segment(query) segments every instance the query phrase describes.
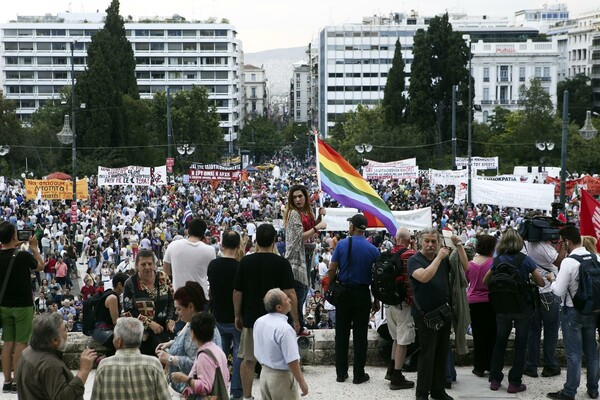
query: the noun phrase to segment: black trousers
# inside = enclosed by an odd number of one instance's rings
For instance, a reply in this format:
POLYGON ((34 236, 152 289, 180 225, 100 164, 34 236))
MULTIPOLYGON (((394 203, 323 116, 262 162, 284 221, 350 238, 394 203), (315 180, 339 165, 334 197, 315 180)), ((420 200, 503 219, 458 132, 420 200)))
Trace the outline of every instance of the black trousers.
POLYGON ((491 371, 491 362, 493 350, 496 339, 496 315, 490 302, 483 302, 469 304, 474 348, 474 369, 481 372, 487 371, 491 371))
POLYGON ((448 355, 450 330, 450 324, 447 324, 438 331, 428 328, 423 321, 423 317, 417 315, 414 320, 420 346, 419 359, 417 375, 416 396, 421 396, 426 397, 430 394, 436 397, 440 397, 445 391, 445 368, 448 355))
POLYGON ((367 352, 367 338, 368 328, 371 306, 371 296, 368 286, 346 286, 346 290, 342 296, 336 307, 335 348, 336 373, 338 377, 342 377, 346 375, 348 370, 349 343, 350 331, 352 328, 353 336, 353 374, 354 378, 359 378, 363 376, 367 352))

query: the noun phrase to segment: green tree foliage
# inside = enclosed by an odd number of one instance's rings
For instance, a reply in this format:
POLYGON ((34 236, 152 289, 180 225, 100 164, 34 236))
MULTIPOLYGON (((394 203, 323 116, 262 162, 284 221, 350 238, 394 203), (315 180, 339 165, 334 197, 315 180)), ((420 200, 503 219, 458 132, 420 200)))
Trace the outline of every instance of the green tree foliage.
MULTIPOLYGON (((447 14, 431 19, 428 31, 420 30, 415 34, 413 49, 414 58, 411 67, 411 76, 409 90, 409 121, 422 130, 427 144, 438 142, 440 129, 442 141, 450 140, 451 134, 452 87, 458 84, 457 101, 462 101, 463 105, 468 105, 468 94, 469 72, 466 67, 469 59, 469 50, 460 33, 453 30, 447 14)), ((465 106, 457 108, 458 137, 466 138, 466 123, 469 110, 465 106)))
POLYGON ((539 140, 543 141, 554 140, 556 136, 553 130, 556 121, 554 120, 555 116, 554 108, 549 94, 542 86, 539 80, 531 79, 529 87, 522 86, 521 88, 525 93, 525 98, 521 112, 523 116, 518 132, 520 141, 529 141, 533 143, 539 140))
POLYGON ((383 104, 385 115, 385 122, 391 127, 399 127, 402 123, 406 106, 406 100, 404 95, 405 87, 405 71, 404 73, 405 64, 402 55, 400 40, 396 41, 392 66, 388 73, 387 80, 384 92, 383 104))
MULTIPOLYGON (((310 152, 314 157, 314 137, 309 137, 310 129, 306 123, 299 123, 291 122, 282 129, 281 135, 275 136, 274 140, 282 140, 284 146, 288 146, 294 155, 300 159, 305 159, 307 152, 307 146, 310 146, 310 152)), ((245 129, 246 132, 247 125, 245 129)))
POLYGON ((21 124, 16 115, 16 106, 15 102, 7 100, 2 95, 0 98, 0 145, 8 145, 10 148, 10 152, 6 155, 0 158, 0 176, 6 175, 11 176, 15 174, 15 165, 14 160, 19 158, 24 153, 24 149, 21 147, 17 147, 17 145, 21 144, 22 131, 21 124))
MULTIPOLYGON (((224 149, 223 135, 219 125, 219 116, 213 103, 209 100, 207 90, 202 86, 193 86, 191 90, 171 93, 171 122, 174 145, 183 143, 196 144, 196 151, 187 159, 194 161, 207 163, 217 161, 224 149)), ((162 143, 167 143, 167 102, 166 93, 161 92, 156 94, 150 108, 152 121, 150 125, 157 135, 157 142, 162 143)), ((166 155, 166 150, 162 155, 166 155)))
MULTIPOLYGON (((282 134, 277 129, 276 122, 266 116, 259 116, 247 122, 241 132, 239 142, 241 148, 251 151, 256 163, 261 163, 263 159, 272 155, 282 147, 282 134)), ((305 138, 306 129, 296 129, 297 136, 304 139, 304 155, 306 152, 306 136, 305 138)), ((290 128, 296 124, 289 124, 290 128)))
POLYGON ((581 73, 572 78, 568 78, 565 80, 558 83, 557 90, 557 109, 559 115, 562 115, 564 97, 563 94, 565 90, 569 90, 569 105, 568 110, 570 121, 575 121, 579 126, 583 126, 586 118, 586 111, 593 109, 593 94, 591 84, 589 86, 590 78, 581 73))
MULTIPOLYGON (((86 104, 86 113, 78 113, 77 126, 78 142, 85 147, 119 147, 128 145, 129 137, 126 126, 123 96, 127 95, 134 99, 139 99, 139 95, 135 75, 135 61, 131 44, 126 38, 123 19, 119 14, 119 0, 113 0, 106 10, 107 14, 104 28, 93 35, 87 51, 87 70, 78 76, 76 88, 76 102, 86 104)), ((126 151, 122 157, 128 156, 126 151)))

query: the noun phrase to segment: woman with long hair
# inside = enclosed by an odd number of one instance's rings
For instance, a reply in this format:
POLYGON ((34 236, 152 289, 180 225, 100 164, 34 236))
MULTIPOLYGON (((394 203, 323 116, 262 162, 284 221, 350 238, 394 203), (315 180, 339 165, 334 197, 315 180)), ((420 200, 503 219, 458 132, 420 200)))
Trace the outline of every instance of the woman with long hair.
POLYGON ((310 280, 309 272, 311 267, 314 250, 316 246, 314 240, 315 236, 319 234, 319 230, 326 228, 326 223, 321 220, 325 213, 325 208, 320 208, 318 217, 316 220, 311 208, 308 191, 304 185, 293 185, 288 192, 288 201, 283 215, 286 237, 286 247, 285 258, 290 262, 294 276, 295 284, 294 288, 296 293, 298 306, 298 314, 300 322, 300 335, 306 335, 310 333, 304 329, 304 321, 302 309, 306 299, 307 291, 310 280))
MULTIPOLYGON (((531 298, 526 310, 521 313, 515 314, 497 312, 496 319, 496 339, 492 355, 490 375, 490 390, 498 391, 504 376, 502 372, 508 339, 514 325, 515 331, 513 367, 509 370, 508 379, 509 383, 507 391, 511 393, 518 393, 526 390, 526 386, 522 382, 522 378, 525 362, 527 341, 530 323, 534 311, 533 298, 531 298)), ((523 282, 528 283, 530 274, 537 286, 544 287, 544 281, 538 270, 535 262, 529 257, 523 255, 523 260, 516 266, 515 261, 520 254, 525 242, 515 229, 508 228, 501 236, 497 249, 499 263, 510 263, 516 267, 523 282)), ((489 285, 495 266, 487 272, 483 280, 484 284, 489 285)))
MULTIPOLYGON (((169 371, 169 376, 176 372, 181 372, 187 376, 190 372, 194 363, 198 349, 197 344, 191 339, 190 323, 193 317, 198 313, 202 312, 207 301, 204 291, 198 282, 191 281, 187 281, 185 285, 177 290, 174 294, 174 298, 175 308, 179 315, 180 320, 186 323, 184 327, 173 340, 159 344, 156 348, 156 354, 162 364, 168 365, 169 371)), ((174 390, 181 394, 187 386, 183 382, 177 383, 172 380, 171 385, 174 390)), ((221 336, 215 327, 213 341, 221 346, 221 336)))
POLYGON ((491 362, 493 350, 496 338, 496 315, 489 301, 489 291, 487 286, 483 282, 483 278, 490 269, 493 263, 493 257, 496 245, 496 237, 486 234, 482 234, 477 236, 475 245, 476 255, 468 264, 465 269, 465 275, 469 285, 467 292, 467 297, 470 312, 474 352, 472 373, 480 377, 484 377, 484 371, 491 371, 491 362))

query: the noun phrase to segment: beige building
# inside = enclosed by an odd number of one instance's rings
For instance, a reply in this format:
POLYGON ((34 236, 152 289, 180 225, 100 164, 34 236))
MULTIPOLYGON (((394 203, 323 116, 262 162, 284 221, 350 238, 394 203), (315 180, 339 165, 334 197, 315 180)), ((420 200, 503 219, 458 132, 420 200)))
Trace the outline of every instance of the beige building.
POLYGON ((248 119, 252 119, 258 116, 262 116, 267 115, 268 103, 269 105, 267 86, 267 80, 264 68, 248 64, 243 66, 244 82, 244 100, 245 115, 248 119))

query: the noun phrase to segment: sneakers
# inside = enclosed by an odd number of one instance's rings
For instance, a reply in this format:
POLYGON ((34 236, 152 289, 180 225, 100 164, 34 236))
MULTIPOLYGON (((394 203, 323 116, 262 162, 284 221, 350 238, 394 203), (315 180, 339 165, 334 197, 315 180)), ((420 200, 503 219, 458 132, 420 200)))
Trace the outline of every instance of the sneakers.
POLYGON ((589 389, 587 391, 588 396, 592 399, 596 399, 599 397, 599 393, 596 389, 596 391, 589 389))
POLYGON ((538 378, 538 376, 537 369, 524 369, 523 371, 523 375, 530 376, 528 377, 538 378))
POLYGON ((309 330, 305 328, 304 328, 299 332, 298 332, 297 336, 308 337, 313 336, 313 333, 309 330))
POLYGON ((414 382, 406 380, 401 371, 402 370, 394 370, 392 376, 390 384, 390 389, 392 390, 409 389, 414 387, 414 382))
POLYGON ((16 382, 13 381, 11 385, 10 393, 11 392, 13 394, 17 394, 18 390, 17 392, 17 387, 16 382))
POLYGON ((542 377, 551 377, 560 375, 561 371, 560 368, 556 369, 553 369, 544 367, 541 374, 542 377))
POLYGON ((354 377, 353 380, 353 384, 361 384, 365 382, 369 381, 370 378, 368 374, 366 373, 365 373, 360 377, 354 377))
POLYGON ((394 373, 394 363, 392 359, 392 363, 389 365, 384 379, 387 380, 392 380, 392 377, 394 373))
MULTIPOLYGON (((9 381, 11 382, 5 382, 3 385, 2 392, 5 393, 11 393, 11 389, 13 384, 13 381, 9 381)), ((16 391, 16 382, 15 384, 15 393, 16 391)))
POLYGON ((490 383, 490 390, 495 391, 497 391, 501 385, 501 382, 496 380, 491 380, 490 383))
POLYGON ((525 384, 515 385, 511 383, 509 383, 507 390, 508 393, 517 393, 522 392, 526 390, 526 386, 525 384))
POLYGON ((559 392, 552 392, 547 394, 547 397, 552 399, 561 400, 573 400, 576 398, 565 395, 563 391, 561 390, 557 391, 559 392))

